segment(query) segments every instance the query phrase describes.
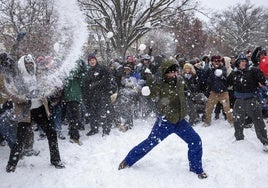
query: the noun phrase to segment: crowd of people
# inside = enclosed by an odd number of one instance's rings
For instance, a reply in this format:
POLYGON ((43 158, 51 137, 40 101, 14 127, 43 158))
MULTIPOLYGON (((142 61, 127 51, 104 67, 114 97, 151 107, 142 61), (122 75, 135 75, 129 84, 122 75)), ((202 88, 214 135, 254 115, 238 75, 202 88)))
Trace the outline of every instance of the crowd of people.
POLYGON ((216 55, 188 60, 181 54, 171 58, 163 55, 142 54, 138 56, 129 55, 124 59, 114 59, 107 65, 98 61, 95 53, 89 53, 85 61, 82 57, 75 62, 75 66, 64 80, 62 86, 54 88, 50 95, 44 96, 38 89, 42 73, 50 71, 57 63, 51 56, 40 56, 36 58, 29 54, 21 56, 16 62, 8 53, 0 53, 1 62, 0 81, 1 92, 0 127, 1 144, 6 142, 10 149, 10 157, 6 168, 6 172, 14 172, 18 161, 24 156, 38 155, 39 151, 33 150, 33 124, 39 133, 41 138, 47 138, 50 151, 50 162, 57 168, 65 168, 61 160, 58 145, 58 139, 67 139, 62 130, 62 125, 67 123, 69 139, 71 143, 82 145, 80 138, 80 131, 88 130, 85 136, 93 136, 101 131, 103 136, 108 136, 112 128, 117 128, 123 132, 130 130, 134 125, 132 121, 136 118, 145 118, 151 115, 156 115, 157 119, 151 133, 147 139, 132 150, 129 153, 119 166, 119 169, 130 167, 170 134, 174 133, 181 137, 189 145, 189 161, 190 171, 194 172, 201 178, 207 177, 202 168, 202 148, 201 139, 192 127, 199 123, 206 127, 211 126, 211 119, 223 117, 228 125, 234 127, 234 135, 237 140, 244 140, 243 129, 253 124, 258 138, 263 145, 263 151, 268 152, 268 143, 266 127, 263 117, 267 116, 267 92, 268 60, 266 51, 258 47, 252 54, 248 52, 239 54, 235 56, 224 56, 216 55))

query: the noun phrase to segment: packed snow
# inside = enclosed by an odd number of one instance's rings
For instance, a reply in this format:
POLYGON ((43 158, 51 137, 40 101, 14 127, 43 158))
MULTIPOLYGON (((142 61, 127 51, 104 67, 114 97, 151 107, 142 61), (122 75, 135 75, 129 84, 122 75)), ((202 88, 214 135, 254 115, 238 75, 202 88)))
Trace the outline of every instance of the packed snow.
MULTIPOLYGON (((81 135, 82 146, 70 143, 68 139, 64 140, 59 140, 59 148, 61 153, 62 161, 66 164, 66 169, 55 169, 49 162, 49 153, 47 140, 39 140, 38 132, 35 132, 35 141, 34 148, 42 151, 38 156, 26 157, 18 163, 15 173, 6 173, 5 168, 8 158, 10 149, 6 146, 0 148, 0 166, 1 188, 18 188, 22 187, 33 188, 45 188, 49 187, 66 188, 86 188, 90 187, 99 188, 135 188, 139 187, 148 188, 161 188, 190 187, 209 188, 207 187, 227 188, 235 188, 239 187, 248 188, 262 188, 268 186, 268 172, 267 168, 268 160, 268 153, 262 152, 262 145, 256 137, 254 128, 245 129, 245 140, 241 141, 236 141, 233 135, 234 131, 222 117, 218 120, 213 120, 211 127, 203 127, 201 123, 193 127, 198 132, 202 139, 203 145, 203 166, 204 170, 208 175, 207 179, 199 180, 196 174, 189 172, 187 156, 187 145, 178 137, 174 134, 168 137, 143 158, 131 167, 119 171, 118 166, 130 149, 137 145, 147 137, 150 132, 155 119, 154 116, 146 119, 139 119, 135 120, 133 129, 124 133, 120 132, 117 128, 113 128, 109 136, 102 137, 101 133, 89 137, 85 135, 90 126, 86 126, 86 131, 81 131, 81 135)), ((67 135, 68 131, 67 126, 63 126, 64 134, 67 135)))

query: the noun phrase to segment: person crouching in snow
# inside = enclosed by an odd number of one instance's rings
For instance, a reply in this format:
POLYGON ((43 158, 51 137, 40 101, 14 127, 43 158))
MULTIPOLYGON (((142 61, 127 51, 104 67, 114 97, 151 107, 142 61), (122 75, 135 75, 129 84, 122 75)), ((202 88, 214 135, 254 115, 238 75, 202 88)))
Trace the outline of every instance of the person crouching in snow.
POLYGON ((131 166, 143 157, 168 136, 173 133, 177 134, 181 138, 188 144, 188 155, 189 165, 190 171, 196 173, 200 179, 207 178, 207 174, 203 171, 202 164, 202 142, 200 137, 191 126, 185 119, 186 114, 185 109, 185 102, 184 89, 183 78, 178 76, 178 72, 179 66, 172 61, 168 60, 161 64, 162 76, 162 80, 158 83, 154 83, 151 78, 147 82, 147 86, 142 87, 142 94, 154 98, 158 97, 157 107, 159 114, 149 136, 143 141, 132 149, 125 158, 119 165, 118 170, 120 170, 131 166))

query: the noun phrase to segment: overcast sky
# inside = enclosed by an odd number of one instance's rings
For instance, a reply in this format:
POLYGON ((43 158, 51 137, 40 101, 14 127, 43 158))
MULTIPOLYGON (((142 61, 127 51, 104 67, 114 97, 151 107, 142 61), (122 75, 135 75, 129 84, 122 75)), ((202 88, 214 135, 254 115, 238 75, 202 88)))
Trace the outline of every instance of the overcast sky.
MULTIPOLYGON (((205 7, 211 8, 213 9, 217 9, 219 10, 224 9, 230 6, 232 6, 238 3, 244 4, 244 2, 249 2, 249 0, 220 0, 222 1, 214 0, 199 0, 200 3, 205 7)), ((268 8, 268 1, 266 0, 250 0, 251 4, 257 4, 255 5, 266 6, 264 7, 268 8)))
MULTIPOLYGON (((214 11, 221 10, 228 8, 228 7, 236 5, 237 3, 244 4, 246 2, 250 2, 252 4, 263 7, 268 8, 268 0, 220 0, 222 1, 216 0, 198 0, 200 4, 200 6, 204 8, 208 11, 210 10, 214 11)), ((208 19, 201 15, 200 16, 198 15, 200 18, 205 20, 206 22, 207 20, 208 19)))

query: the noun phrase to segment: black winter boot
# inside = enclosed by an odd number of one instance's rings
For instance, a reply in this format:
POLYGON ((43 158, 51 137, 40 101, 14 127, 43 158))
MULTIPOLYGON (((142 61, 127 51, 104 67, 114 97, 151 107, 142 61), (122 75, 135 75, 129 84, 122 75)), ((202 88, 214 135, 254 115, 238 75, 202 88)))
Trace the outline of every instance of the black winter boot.
POLYGON ((58 162, 54 162, 50 163, 54 166, 56 167, 54 168, 60 169, 65 168, 65 165, 60 161, 58 162))
POLYGON ((125 159, 119 164, 118 170, 124 169, 129 167, 126 162, 125 159))
POLYGON ((206 173, 205 172, 201 172, 203 173, 198 174, 198 178, 200 179, 204 179, 208 177, 206 173))
POLYGON ((98 130, 92 130, 94 129, 91 130, 85 135, 90 136, 91 136, 98 133, 98 130))
POLYGON ((6 172, 10 173, 11 172, 15 172, 16 166, 14 165, 8 164, 6 167, 6 172))

